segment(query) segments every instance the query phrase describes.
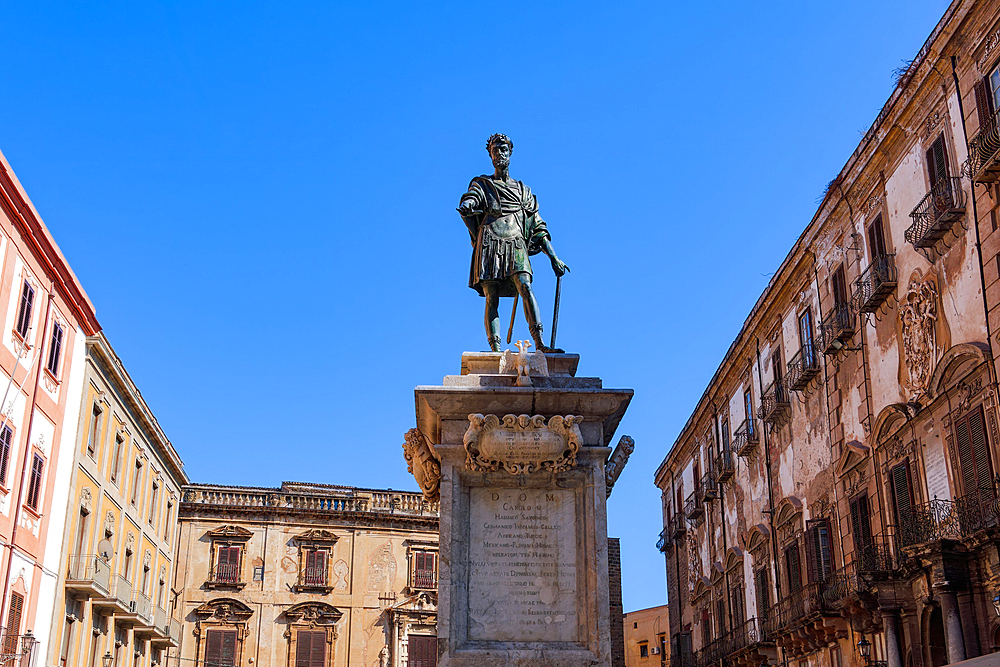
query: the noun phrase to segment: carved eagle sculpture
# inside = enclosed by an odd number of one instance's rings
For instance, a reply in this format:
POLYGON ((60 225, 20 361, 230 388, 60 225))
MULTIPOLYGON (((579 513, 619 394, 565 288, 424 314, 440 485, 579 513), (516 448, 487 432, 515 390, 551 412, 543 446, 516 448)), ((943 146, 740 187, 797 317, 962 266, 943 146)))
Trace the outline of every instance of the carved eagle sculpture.
POLYGON ((516 381, 517 386, 533 386, 529 375, 548 377, 547 363, 544 353, 538 352, 529 352, 528 348, 532 346, 532 341, 520 340, 515 342, 519 351, 505 350, 501 359, 500 368, 500 373, 505 374, 511 371, 516 371, 518 377, 516 381))

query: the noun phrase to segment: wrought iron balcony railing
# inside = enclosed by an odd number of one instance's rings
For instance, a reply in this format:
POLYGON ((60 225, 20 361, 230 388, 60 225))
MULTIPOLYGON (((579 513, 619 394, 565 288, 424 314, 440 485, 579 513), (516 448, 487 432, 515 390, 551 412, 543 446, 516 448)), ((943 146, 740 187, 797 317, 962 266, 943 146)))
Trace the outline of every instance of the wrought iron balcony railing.
POLYGON ((723 643, 725 644, 724 657, 728 658, 756 644, 764 643, 769 641, 762 627, 757 618, 752 618, 730 630, 727 634, 723 636, 723 643))
POLYGON ((672 516, 668 521, 667 524, 660 533, 656 545, 657 550, 662 553, 666 553, 668 549, 672 544, 672 528, 671 524, 675 521, 672 516))
POLYGON ((723 483, 731 479, 735 473, 735 464, 732 452, 727 446, 719 454, 716 458, 715 467, 716 478, 719 483, 723 483))
POLYGON ((709 502, 716 499, 718 496, 717 473, 715 470, 711 470, 702 477, 700 489, 704 501, 709 502))
POLYGON ((765 634, 770 637, 775 637, 786 632, 793 627, 802 619, 814 612, 826 611, 830 610, 823 597, 823 583, 810 583, 799 590, 789 594, 768 610, 763 626, 765 634))
POLYGON ((785 379, 789 388, 793 391, 803 391, 809 383, 820 371, 817 352, 811 340, 803 344, 803 345, 787 364, 788 371, 785 379))
POLYGON ((969 165, 973 180, 980 183, 988 183, 996 181, 1000 173, 1000 130, 1000 125, 998 121, 999 111, 987 122, 969 142, 969 165))
POLYGON ((211 582, 215 584, 232 585, 237 585, 240 583, 239 568, 238 564, 217 564, 212 572, 212 577, 211 582))
POLYGON ((988 487, 951 501, 935 499, 916 506, 908 513, 901 517, 897 535, 898 543, 901 548, 945 539, 960 540, 971 536, 980 530, 997 525, 997 517, 992 509, 997 499, 993 487, 988 487))
POLYGON ((855 318, 853 309, 850 303, 835 304, 831 312, 827 314, 819 326, 819 348, 825 355, 833 355, 840 351, 851 338, 855 331, 855 318))
POLYGON ((861 546, 856 549, 854 557, 858 571, 862 576, 871 581, 888 578, 896 568, 896 562, 893 556, 892 545, 894 541, 890 533, 875 535, 871 544, 861 546))
POLYGON ((437 589, 436 573, 432 570, 417 570, 414 574, 414 588, 421 589, 437 589))
POLYGON ((781 420, 790 410, 790 404, 788 394, 785 388, 783 380, 771 383, 764 388, 761 398, 761 405, 759 409, 759 416, 764 423, 769 423, 774 424, 781 420))
POLYGON ((913 223, 904 233, 904 239, 918 249, 931 248, 950 231, 955 221, 959 220, 965 213, 966 196, 959 177, 947 177, 939 180, 910 213, 913 223))
POLYGON ((759 434, 755 418, 750 416, 740 424, 734 433, 733 440, 733 447, 737 455, 742 456, 748 456, 755 448, 759 441, 759 434))
POLYGON ((672 536, 675 540, 687 532, 685 514, 683 509, 672 517, 672 520, 670 526, 672 532, 672 536))
POLYGON ((304 572, 302 577, 301 584, 305 586, 316 587, 322 587, 326 585, 326 567, 307 567, 304 572))
POLYGON ((887 254, 874 257, 865 271, 855 280, 852 298, 852 304, 857 312, 864 313, 870 313, 877 312, 879 308, 897 286, 897 272, 894 260, 894 254, 887 254))
POLYGON ((693 523, 704 514, 703 498, 699 489, 689 495, 685 503, 684 512, 686 517, 689 522, 693 523))

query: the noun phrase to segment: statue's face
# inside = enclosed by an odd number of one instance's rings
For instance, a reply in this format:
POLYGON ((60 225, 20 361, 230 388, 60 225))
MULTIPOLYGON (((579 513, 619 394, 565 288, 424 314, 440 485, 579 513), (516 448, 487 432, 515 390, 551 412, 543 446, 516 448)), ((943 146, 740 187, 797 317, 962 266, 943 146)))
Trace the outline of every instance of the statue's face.
POLYGON ((511 148, 505 141, 498 141, 491 146, 490 152, 494 167, 499 169, 508 167, 511 153, 511 148))

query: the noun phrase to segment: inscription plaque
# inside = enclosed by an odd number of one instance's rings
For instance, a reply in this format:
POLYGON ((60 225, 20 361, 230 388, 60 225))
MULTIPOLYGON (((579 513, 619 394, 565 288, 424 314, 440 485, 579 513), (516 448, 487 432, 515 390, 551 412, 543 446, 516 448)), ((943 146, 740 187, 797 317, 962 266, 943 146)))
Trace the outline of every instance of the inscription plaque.
POLYGON ((470 423, 463 440, 467 454, 466 469, 478 472, 493 471, 504 469, 513 474, 525 474, 541 470, 556 472, 567 470, 575 466, 581 439, 579 424, 584 420, 578 416, 552 416, 547 423, 543 416, 516 415, 506 414, 502 419, 495 415, 471 414, 468 419, 470 423))
POLYGON ((468 586, 468 635, 471 640, 518 641, 579 641, 577 582, 576 520, 573 490, 478 488, 470 488, 470 556, 468 586))

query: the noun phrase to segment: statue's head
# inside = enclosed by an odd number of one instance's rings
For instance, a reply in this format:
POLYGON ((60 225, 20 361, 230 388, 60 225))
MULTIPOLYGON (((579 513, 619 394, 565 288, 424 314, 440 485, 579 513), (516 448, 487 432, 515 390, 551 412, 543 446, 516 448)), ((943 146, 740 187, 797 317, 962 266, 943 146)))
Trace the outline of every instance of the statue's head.
POLYGON ((506 168, 509 164, 510 156, 513 150, 513 143, 506 135, 497 133, 490 136, 487 142, 487 150, 490 154, 495 168, 506 168))

